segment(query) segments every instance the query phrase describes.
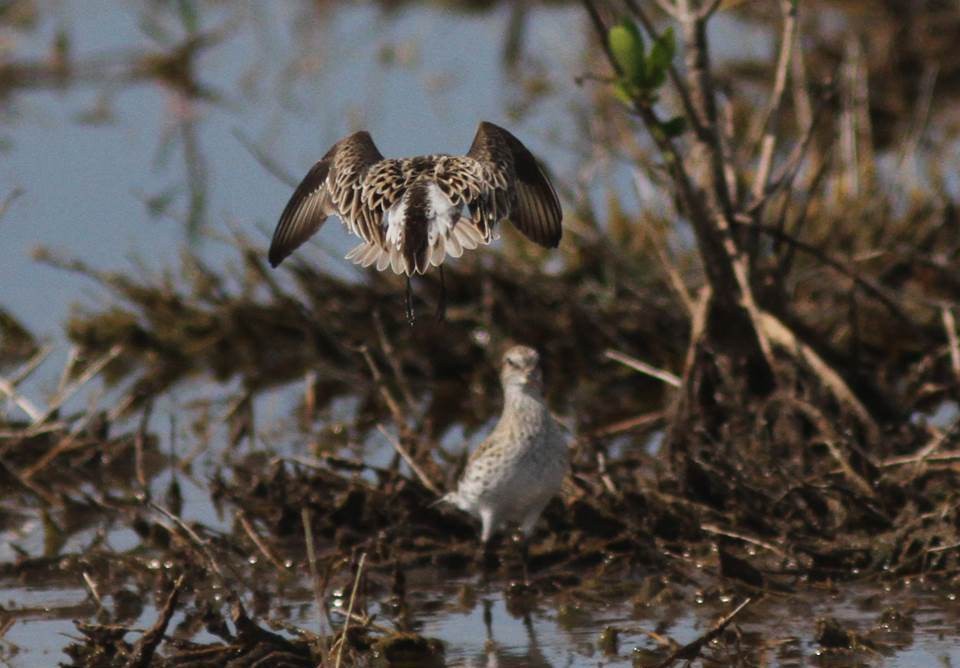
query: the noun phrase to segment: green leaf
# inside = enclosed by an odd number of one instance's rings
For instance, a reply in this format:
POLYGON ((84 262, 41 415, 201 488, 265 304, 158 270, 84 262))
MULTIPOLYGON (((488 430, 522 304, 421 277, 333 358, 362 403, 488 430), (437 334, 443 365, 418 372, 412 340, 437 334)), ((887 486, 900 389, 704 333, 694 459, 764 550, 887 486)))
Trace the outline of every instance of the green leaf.
POLYGON ((675 40, 673 28, 669 27, 659 36, 653 42, 647 62, 648 85, 653 88, 659 87, 665 80, 666 72, 672 61, 675 51, 675 40))
POLYGON ((644 45, 642 36, 636 25, 628 20, 624 20, 608 30, 608 45, 613 56, 625 79, 633 83, 638 83, 644 78, 645 68, 644 45))

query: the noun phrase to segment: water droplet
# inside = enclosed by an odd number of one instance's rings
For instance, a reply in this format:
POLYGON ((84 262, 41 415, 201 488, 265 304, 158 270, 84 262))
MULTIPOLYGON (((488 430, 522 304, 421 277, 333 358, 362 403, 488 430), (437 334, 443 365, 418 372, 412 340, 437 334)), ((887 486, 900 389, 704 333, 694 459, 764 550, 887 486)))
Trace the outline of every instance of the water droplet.
POLYGON ((248 557, 248 563, 252 565, 256 565, 258 562, 258 558, 256 555, 252 555, 248 557))

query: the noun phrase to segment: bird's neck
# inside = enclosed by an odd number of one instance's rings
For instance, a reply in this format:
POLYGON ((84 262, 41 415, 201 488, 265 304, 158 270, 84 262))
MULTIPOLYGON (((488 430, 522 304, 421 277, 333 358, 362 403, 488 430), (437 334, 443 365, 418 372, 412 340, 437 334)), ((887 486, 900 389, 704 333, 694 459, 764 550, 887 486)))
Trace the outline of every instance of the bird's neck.
POLYGON ((520 411, 528 412, 531 410, 541 410, 545 409, 544 399, 541 389, 537 386, 529 384, 511 384, 505 385, 504 392, 504 414, 520 411))

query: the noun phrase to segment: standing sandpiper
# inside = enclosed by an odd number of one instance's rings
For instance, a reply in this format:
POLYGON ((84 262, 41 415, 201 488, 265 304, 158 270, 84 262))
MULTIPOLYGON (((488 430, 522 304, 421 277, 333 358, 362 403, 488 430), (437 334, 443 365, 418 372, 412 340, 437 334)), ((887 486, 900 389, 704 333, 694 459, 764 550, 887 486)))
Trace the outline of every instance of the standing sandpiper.
POLYGON ((381 155, 368 132, 357 132, 339 141, 316 163, 293 193, 277 224, 269 251, 269 263, 275 267, 319 229, 329 215, 337 215, 349 230, 362 241, 345 256, 354 263, 407 276, 407 316, 413 318, 408 279, 414 274, 422 274, 431 266, 440 267, 442 288, 442 264, 446 256, 459 257, 465 249, 473 249, 494 239, 496 224, 509 219, 524 236, 544 247, 557 247, 561 238, 562 209, 550 180, 528 149, 509 131, 488 122, 481 122, 469 150, 465 156, 438 154, 391 160, 381 155))
POLYGON ((516 521, 525 538, 529 538, 540 515, 549 501, 559 490, 569 467, 568 450, 561 427, 552 417, 543 397, 543 384, 538 352, 526 346, 514 346, 504 354, 500 379, 504 390, 504 407, 498 424, 469 459, 456 490, 441 498, 482 521, 482 539, 486 545, 493 534, 506 522, 516 521))

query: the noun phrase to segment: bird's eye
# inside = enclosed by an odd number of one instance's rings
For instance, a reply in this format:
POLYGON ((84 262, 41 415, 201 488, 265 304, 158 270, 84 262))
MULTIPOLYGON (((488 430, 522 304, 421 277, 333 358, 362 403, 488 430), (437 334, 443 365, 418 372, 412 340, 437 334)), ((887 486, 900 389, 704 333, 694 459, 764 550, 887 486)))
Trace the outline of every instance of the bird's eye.
POLYGON ((519 368, 520 364, 516 361, 514 359, 508 358, 507 361, 508 365, 514 368, 519 368))

